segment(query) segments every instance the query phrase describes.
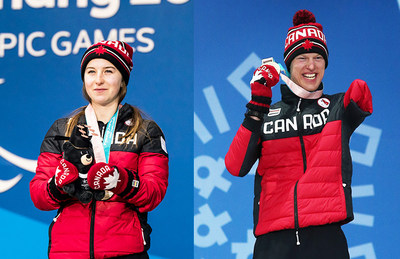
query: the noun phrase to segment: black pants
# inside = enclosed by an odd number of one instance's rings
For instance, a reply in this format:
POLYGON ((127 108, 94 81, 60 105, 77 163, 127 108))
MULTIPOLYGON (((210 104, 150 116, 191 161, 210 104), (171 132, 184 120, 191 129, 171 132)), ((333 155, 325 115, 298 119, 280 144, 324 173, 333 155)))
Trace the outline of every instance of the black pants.
POLYGON ((149 259, 149 257, 146 251, 141 253, 129 255, 123 256, 113 257, 108 259, 149 259))
POLYGON ((297 245, 296 234, 295 230, 285 230, 268 233, 257 237, 254 249, 253 259, 349 259, 349 257, 347 241, 339 224, 329 224, 331 225, 315 226, 299 229, 299 237, 300 245, 297 245))

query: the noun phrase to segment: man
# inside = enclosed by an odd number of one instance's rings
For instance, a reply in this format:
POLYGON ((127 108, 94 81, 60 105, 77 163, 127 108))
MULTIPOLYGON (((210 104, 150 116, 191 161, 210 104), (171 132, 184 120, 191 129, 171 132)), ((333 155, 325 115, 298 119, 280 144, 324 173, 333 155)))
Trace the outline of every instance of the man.
POLYGON ((346 92, 333 95, 324 95, 322 81, 328 62, 328 49, 321 24, 317 23, 313 14, 306 10, 300 10, 295 15, 293 21, 294 27, 289 28, 285 44, 284 60, 291 79, 281 74, 286 84, 281 86, 282 100, 270 107, 272 94, 271 89, 279 80, 280 67, 272 61, 264 64, 255 71, 251 83, 252 99, 246 106, 247 110, 244 121, 233 140, 225 159, 226 167, 232 175, 243 176, 247 174, 256 160, 259 159, 255 182, 254 215, 254 232, 256 239, 253 258, 326 258, 349 258, 347 242, 340 225, 347 223, 353 219, 351 188, 352 165, 349 144, 349 138, 354 131, 372 111, 372 97, 367 85, 363 80, 355 80, 346 92))

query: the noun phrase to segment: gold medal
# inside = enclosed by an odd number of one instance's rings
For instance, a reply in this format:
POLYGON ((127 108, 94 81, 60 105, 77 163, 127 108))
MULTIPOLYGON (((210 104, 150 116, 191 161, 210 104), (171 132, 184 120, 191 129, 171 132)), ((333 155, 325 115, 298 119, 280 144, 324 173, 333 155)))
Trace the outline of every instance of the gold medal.
POLYGON ((114 194, 113 192, 106 190, 105 189, 105 194, 102 200, 103 201, 109 200, 114 194))

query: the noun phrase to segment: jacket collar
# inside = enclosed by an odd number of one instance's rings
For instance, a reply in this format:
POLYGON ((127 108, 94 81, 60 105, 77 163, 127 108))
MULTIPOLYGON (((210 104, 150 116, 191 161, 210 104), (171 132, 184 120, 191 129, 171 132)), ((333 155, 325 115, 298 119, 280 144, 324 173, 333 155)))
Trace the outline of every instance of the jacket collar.
MULTIPOLYGON (((290 90, 290 88, 285 84, 281 84, 281 89, 282 101, 284 101, 286 103, 291 103, 296 102, 301 98, 298 96, 290 90)), ((321 81, 321 83, 317 90, 323 90, 323 84, 321 81)), ((308 100, 312 100, 314 99, 302 98, 308 100)))
MULTIPOLYGON (((126 103, 120 108, 118 116, 118 121, 125 121, 131 118, 132 116, 133 110, 131 106, 128 104, 126 103)), ((85 115, 84 114, 78 119, 78 123, 86 123, 85 115)))
POLYGON ((132 108, 129 104, 125 103, 120 109, 119 112, 119 116, 118 120, 125 121, 131 118, 132 118, 133 109, 132 108))

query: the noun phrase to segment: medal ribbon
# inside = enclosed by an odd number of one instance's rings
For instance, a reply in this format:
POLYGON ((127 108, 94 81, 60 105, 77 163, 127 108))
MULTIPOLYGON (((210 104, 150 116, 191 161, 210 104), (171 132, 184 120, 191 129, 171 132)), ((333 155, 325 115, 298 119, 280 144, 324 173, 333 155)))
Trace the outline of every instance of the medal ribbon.
POLYGON ((118 114, 118 108, 117 110, 108 123, 103 139, 101 137, 96 116, 93 108, 90 103, 85 109, 85 113, 86 121, 90 129, 94 131, 92 135, 91 141, 93 148, 94 155, 96 163, 101 162, 108 163, 109 159, 110 149, 114 136, 114 131, 115 131, 118 114))
POLYGON ((280 73, 281 78, 287 85, 292 92, 299 97, 305 99, 317 99, 321 97, 323 92, 323 90, 318 90, 311 92, 310 92, 299 86, 295 83, 288 77, 283 73, 280 73))

